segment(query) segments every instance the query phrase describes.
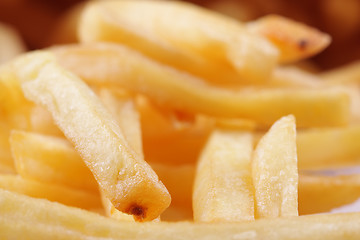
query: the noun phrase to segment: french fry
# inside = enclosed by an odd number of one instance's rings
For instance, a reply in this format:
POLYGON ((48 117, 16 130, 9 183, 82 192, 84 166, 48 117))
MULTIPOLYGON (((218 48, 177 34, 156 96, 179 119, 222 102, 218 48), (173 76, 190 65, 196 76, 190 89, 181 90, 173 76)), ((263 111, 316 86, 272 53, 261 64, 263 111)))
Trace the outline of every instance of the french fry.
POLYGON ((46 52, 35 52, 17 59, 14 64, 15 69, 26 97, 43 106, 51 112, 55 122, 64 133, 66 137, 71 140, 94 175, 99 184, 100 188, 112 202, 116 208, 123 212, 132 214, 138 221, 151 220, 157 217, 171 202, 169 193, 151 168, 132 148, 126 140, 121 129, 115 122, 113 118, 86 84, 74 75, 64 70, 56 64, 52 55, 46 52))
POLYGON ((72 231, 66 228, 61 227, 44 227, 44 224, 40 224, 33 222, 31 223, 15 219, 4 218, 0 216, 0 238, 5 239, 22 239, 25 235, 28 240, 45 239, 53 239, 55 238, 59 240, 71 240, 86 239, 89 237, 84 234, 72 231))
POLYGON ((77 189, 81 189, 95 193, 98 193, 98 185, 92 174, 73 147, 67 140, 55 137, 22 131, 17 131, 13 130, 10 137, 11 147, 17 171, 21 176, 27 179, 31 179, 42 182, 46 182, 58 185, 62 185, 77 189))
POLYGON ((148 223, 121 222, 100 216, 94 213, 48 201, 43 199, 36 199, 3 190, 0 190, 0 237, 4 239, 25 236, 29 239, 37 239, 46 237, 60 239, 132 239, 136 240, 151 239, 210 239, 214 238, 229 239, 289 239, 289 235, 294 239, 340 239, 344 238, 351 239, 356 239, 360 237, 360 231, 358 227, 360 223, 360 213, 334 214, 293 217, 286 217, 274 219, 262 219, 248 223, 204 224, 186 222, 168 223, 164 222, 148 223))
MULTIPOLYGON (((98 95, 100 99, 107 108, 113 115, 115 119, 124 133, 124 136, 128 142, 133 148, 139 156, 143 157, 141 133, 140 120, 140 116, 135 107, 131 94, 125 91, 113 91, 109 89, 102 88, 98 91, 98 95)), ((105 211, 106 215, 120 221, 134 221, 134 218, 132 216, 119 211, 115 207, 102 191, 101 193, 102 201, 105 211)))
POLYGON ((360 145, 357 140, 360 136, 360 125, 352 125, 342 128, 317 128, 299 131, 297 135, 298 165, 300 169, 312 169, 331 168, 345 166, 355 165, 359 164, 360 156, 360 145))
POLYGON ((234 222, 254 220, 254 187, 252 183, 251 172, 251 158, 253 150, 252 136, 249 132, 215 130, 210 137, 207 144, 204 149, 198 163, 194 184, 193 199, 194 221, 201 222, 234 222))
POLYGON ((280 54, 279 61, 285 63, 297 61, 314 55, 320 52, 330 44, 331 40, 330 36, 306 25, 278 15, 268 15, 247 24, 247 28, 252 32, 262 35, 271 41, 274 45, 280 49, 280 54))
POLYGON ((211 116, 234 118, 240 117, 252 120, 263 126, 269 126, 283 115, 293 114, 296 118, 298 127, 331 126, 345 125, 349 122, 350 106, 350 97, 347 91, 338 87, 330 87, 319 89, 282 89, 246 88, 239 90, 233 90, 212 86, 199 79, 154 62, 131 50, 114 44, 97 43, 88 45, 76 45, 52 49, 61 65, 89 83, 98 85, 103 84, 110 86, 124 88, 137 92, 142 93, 162 105, 194 114, 199 113, 211 116))
POLYGON ((320 52, 330 44, 331 40, 330 36, 306 25, 278 15, 268 15, 247 24, 247 28, 252 32, 262 35, 271 41, 274 45, 280 49, 280 54, 279 61, 285 63, 297 61, 314 55, 320 52))
POLYGON ((34 181, 35 180, 24 179, 19 176, 13 175, 0 175, 0 188, 3 189, 37 198, 42 198, 61 203, 70 206, 78 207, 84 209, 88 209, 88 210, 100 208, 101 204, 100 196, 96 194, 81 190, 77 189, 74 189, 64 186, 50 183, 34 181))
POLYGON ((360 175, 357 174, 353 175, 325 176, 317 175, 310 175, 302 174, 299 179, 299 215, 327 212, 335 208, 352 203, 360 198, 360 175))
POLYGON ((238 22, 226 17, 184 2, 128 1, 104 1, 87 4, 79 24, 79 36, 80 42, 90 42, 107 41, 121 43, 135 49, 160 62, 165 63, 218 84, 250 83, 263 82, 270 76, 272 70, 276 63, 278 52, 266 39, 246 31, 245 27, 238 22), (177 16, 182 20, 169 21, 169 16, 177 16), (182 37, 178 38, 181 32, 182 37), (141 15, 141 21, 138 20, 141 15))
POLYGON ((274 218, 282 216, 294 216, 298 215, 298 177, 297 164, 296 141, 296 133, 295 118, 291 115, 279 119, 260 140, 255 149, 252 162, 252 170, 253 182, 255 190, 255 218, 274 218))

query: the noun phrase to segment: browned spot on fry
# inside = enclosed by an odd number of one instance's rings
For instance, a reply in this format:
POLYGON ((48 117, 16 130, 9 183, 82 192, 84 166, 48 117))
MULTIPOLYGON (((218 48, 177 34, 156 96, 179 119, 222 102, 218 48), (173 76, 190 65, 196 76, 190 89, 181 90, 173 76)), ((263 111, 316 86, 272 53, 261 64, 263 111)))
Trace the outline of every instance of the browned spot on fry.
POLYGON ((147 208, 144 207, 137 204, 134 204, 130 206, 128 211, 127 212, 132 215, 133 215, 136 221, 143 221, 143 220, 146 216, 146 214, 147 208))
POLYGON ((300 50, 305 50, 306 49, 308 45, 308 41, 304 39, 302 39, 298 42, 298 46, 300 50))

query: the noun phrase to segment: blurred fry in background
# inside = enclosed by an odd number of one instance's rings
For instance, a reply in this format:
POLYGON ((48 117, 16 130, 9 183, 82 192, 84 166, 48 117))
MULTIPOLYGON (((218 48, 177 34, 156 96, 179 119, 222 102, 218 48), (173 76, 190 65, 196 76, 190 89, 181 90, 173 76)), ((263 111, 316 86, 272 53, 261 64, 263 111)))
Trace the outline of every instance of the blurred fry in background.
MULTIPOLYGON (((309 0, 299 1, 273 0, 269 1, 265 0, 193 0, 194 3, 220 12, 235 18, 241 21, 249 21, 268 14, 279 14, 307 24, 331 35, 332 39, 331 45, 323 52, 310 60, 320 69, 327 69, 343 65, 360 58, 360 0, 349 0, 345 1, 337 0, 323 0, 313 1, 309 0)), ((0 21, 8 24, 14 27, 21 35, 26 44, 29 49, 36 49, 59 43, 66 43, 75 41, 75 34, 76 20, 81 8, 81 4, 87 1, 82 0, 56 0, 52 1, 42 0, 0 0, 0 21)))

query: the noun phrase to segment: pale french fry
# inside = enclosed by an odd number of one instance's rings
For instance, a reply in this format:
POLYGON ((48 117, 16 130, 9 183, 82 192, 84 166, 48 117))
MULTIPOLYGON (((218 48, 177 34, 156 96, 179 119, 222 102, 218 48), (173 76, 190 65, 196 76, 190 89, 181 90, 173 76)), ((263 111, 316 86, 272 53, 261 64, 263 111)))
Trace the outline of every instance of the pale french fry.
POLYGON ((270 75, 272 70, 276 63, 278 52, 266 39, 254 34, 249 33, 240 23, 232 19, 184 2, 130 1, 103 1, 91 3, 87 5, 79 23, 79 38, 81 42, 93 42, 104 41, 119 42, 137 50, 152 58, 208 80, 220 84, 249 83, 264 82, 270 75), (171 21, 172 16, 177 16, 182 20, 171 21), (178 37, 180 32, 183 37, 178 37))
MULTIPOLYGON (((11 219, 0 216, 0 238, 5 239, 22 239, 25 235, 27 240, 50 239, 67 240, 71 240, 88 239, 89 237, 83 234, 77 232, 71 231, 65 227, 49 227, 51 226, 44 227, 44 224, 40 224, 33 222, 31 223, 16 219, 11 219)), ((97 238, 91 237, 92 240, 97 238)))
POLYGON ((320 77, 326 81, 327 83, 338 84, 359 84, 360 82, 360 61, 356 61, 349 64, 330 70, 324 72, 320 74, 320 77))
POLYGON ((10 139, 11 147, 17 171, 21 176, 27 179, 31 179, 42 182, 46 182, 78 189, 83 189, 92 192, 98 192, 98 185, 92 174, 73 147, 67 140, 55 137, 22 131, 17 131, 13 130, 11 134, 10 139))
POLYGON ((22 40, 19 33, 17 32, 15 28, 11 27, 10 26, 0 22, 0 64, 4 63, 9 60, 26 51, 25 45, 22 40))
POLYGON ((193 198, 194 221, 201 222, 234 222, 254 220, 254 187, 252 183, 251 172, 251 159, 253 151, 253 144, 252 135, 248 132, 215 130, 210 137, 199 159, 194 183, 193 198))
POLYGON ((243 240, 256 239, 289 239, 289 235, 294 239, 307 239, 311 240, 320 239, 360 239, 360 231, 358 227, 360 223, 360 213, 328 214, 294 217, 286 217, 274 219, 261 219, 253 222, 239 223, 213 224, 209 223, 205 224, 186 222, 168 223, 164 222, 148 223, 121 222, 100 216, 94 213, 41 199, 32 198, 3 190, 0 190, 0 237, 6 239, 26 236, 27 239, 40 239, 46 237, 60 239, 132 239, 136 240, 165 239, 235 239, 243 240))
POLYGON ((352 125, 342 128, 317 128, 299 131, 297 135, 298 165, 300 169, 312 169, 331 168, 359 164, 360 160, 360 144, 358 140, 360 137, 360 125, 352 125))
POLYGON ((93 209, 100 208, 101 204, 100 195, 84 191, 50 183, 42 182, 21 178, 20 176, 12 175, 0 175, 0 188, 11 191, 37 198, 42 198, 47 199, 51 201, 55 201, 69 206, 72 206, 90 210, 93 209))
POLYGON ((279 60, 280 62, 285 63, 297 61, 314 55, 320 52, 330 44, 331 40, 330 36, 306 25, 278 15, 268 15, 247 24, 247 28, 252 32, 262 35, 271 41, 275 46, 279 48, 280 55, 279 60))
POLYGON ((121 129, 115 122, 113 118, 86 84, 74 75, 64 70, 56 64, 53 56, 46 52, 35 52, 17 59, 14 64, 15 69, 26 97, 45 107, 52 115, 57 125, 64 133, 66 137, 72 141, 98 182, 101 189, 111 201, 117 209, 133 215, 139 221, 156 219, 164 209, 169 206, 171 200, 169 193, 151 168, 132 148, 126 140, 121 129))
POLYGON ((115 119, 123 131, 125 137, 130 144, 139 156, 143 157, 143 149, 141 136, 142 136, 141 132, 140 119, 139 113, 136 109, 132 96, 128 93, 124 92, 119 92, 112 91, 108 89, 103 88, 97 93, 100 99, 107 108, 113 115, 115 119))
MULTIPOLYGON (((124 132, 124 136, 128 142, 133 148, 139 156, 143 157, 141 133, 140 119, 139 114, 136 110, 134 104, 131 94, 125 91, 113 91, 109 89, 102 88, 98 91, 98 95, 104 104, 113 115, 115 119, 124 132)), ((111 217, 120 221, 134 221, 134 218, 132 216, 119 211, 115 207, 102 191, 101 193, 102 201, 107 216, 111 217)))
POLYGON ((252 162, 252 170, 253 182, 255 190, 255 218, 274 218, 282 216, 294 216, 298 215, 298 177, 297 164, 296 141, 296 133, 295 118, 291 115, 279 119, 260 140, 255 149, 252 162))
POLYGON ((299 178, 299 215, 327 212, 335 208, 352 203, 360 198, 360 175, 348 175, 332 176, 310 175, 301 174, 299 178))
POLYGON ((255 88, 236 90, 214 87, 197 78, 156 63, 126 48, 109 43, 107 44, 76 45, 60 48, 52 49, 62 65, 89 83, 123 87, 127 89, 145 94, 162 105, 192 113, 201 113, 221 117, 240 117, 250 119, 261 125, 269 126, 283 115, 293 114, 296 118, 298 127, 331 126, 345 125, 349 122, 350 106, 349 94, 346 90, 336 87, 331 87, 319 89, 261 89, 255 88))

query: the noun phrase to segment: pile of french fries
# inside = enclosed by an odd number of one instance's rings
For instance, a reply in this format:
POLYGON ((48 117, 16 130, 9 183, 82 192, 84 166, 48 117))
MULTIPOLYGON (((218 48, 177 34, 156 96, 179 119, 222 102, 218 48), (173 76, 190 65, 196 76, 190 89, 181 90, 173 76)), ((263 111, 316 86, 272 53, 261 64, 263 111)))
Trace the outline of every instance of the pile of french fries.
MULTIPOLYGON (((360 213, 330 213, 360 199, 360 174, 353 170, 360 162, 360 100, 358 63, 318 74, 296 67, 297 63, 320 52, 331 43, 330 36, 313 28, 280 16, 270 15, 248 23, 243 23, 188 3, 173 1, 92 1, 76 11, 78 43, 58 46, 19 54, 19 47, 9 48, 7 53, 13 50, 12 58, 5 61, 0 68, 0 239, 301 239, 360 239, 360 213)), ((73 34, 59 28, 59 37, 73 34)))

